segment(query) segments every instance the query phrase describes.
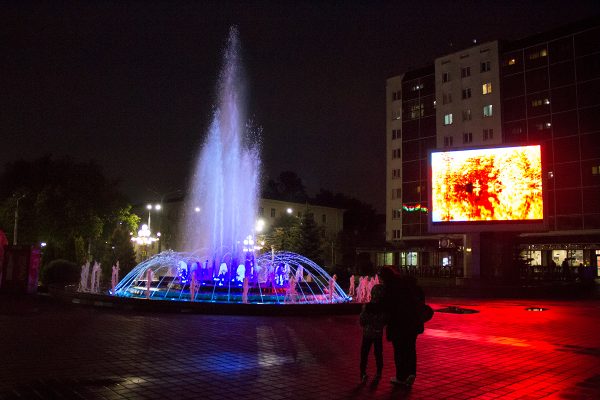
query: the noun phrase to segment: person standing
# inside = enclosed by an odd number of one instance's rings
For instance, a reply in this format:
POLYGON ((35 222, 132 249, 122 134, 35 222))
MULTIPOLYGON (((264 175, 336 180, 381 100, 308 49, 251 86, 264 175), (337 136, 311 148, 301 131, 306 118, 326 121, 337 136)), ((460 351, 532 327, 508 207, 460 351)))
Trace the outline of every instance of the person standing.
POLYGON ((385 288, 385 298, 384 303, 389 315, 387 330, 387 340, 391 342, 394 350, 394 360, 397 374, 391 379, 391 383, 408 387, 412 386, 416 378, 417 360, 416 344, 417 336, 425 330, 421 315, 425 303, 424 292, 418 285, 414 277, 400 275, 387 266, 381 271, 380 276, 385 288))
POLYGON ((366 373, 368 357, 371 347, 374 347, 374 353, 377 371, 374 380, 380 380, 383 367, 383 333, 388 317, 383 303, 384 291, 383 285, 375 285, 371 292, 371 299, 369 303, 364 304, 360 317, 360 322, 363 332, 360 356, 360 374, 361 380, 364 384, 369 376, 366 373))

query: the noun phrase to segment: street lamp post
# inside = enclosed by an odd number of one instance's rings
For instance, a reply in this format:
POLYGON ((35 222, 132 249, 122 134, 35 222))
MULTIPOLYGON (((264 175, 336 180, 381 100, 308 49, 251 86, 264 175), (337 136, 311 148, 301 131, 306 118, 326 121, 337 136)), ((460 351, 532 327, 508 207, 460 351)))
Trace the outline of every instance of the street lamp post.
POLYGON ((17 198, 16 199, 16 204, 14 218, 13 239, 13 245, 17 245, 18 224, 18 216, 19 200, 20 200, 25 197, 25 194, 17 196, 17 194, 12 195, 17 198))

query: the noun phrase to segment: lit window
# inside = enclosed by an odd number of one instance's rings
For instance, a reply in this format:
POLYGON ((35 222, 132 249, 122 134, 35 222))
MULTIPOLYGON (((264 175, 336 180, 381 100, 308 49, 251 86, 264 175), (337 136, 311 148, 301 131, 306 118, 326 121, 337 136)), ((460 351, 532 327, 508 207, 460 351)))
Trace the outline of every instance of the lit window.
POLYGON ((550 100, 547 98, 544 99, 544 104, 547 105, 549 105, 550 104, 550 100))
POLYGON ((444 147, 451 147, 453 144, 453 137, 451 136, 445 136, 444 139, 444 147))
POLYGON ((540 56, 543 57, 547 56, 548 54, 547 49, 542 49, 540 52, 540 56))
POLYGON ((481 72, 486 72, 491 70, 491 63, 490 61, 486 61, 481 63, 481 72))
POLYGON ((483 107, 483 116, 486 117, 491 117, 493 113, 493 106, 491 105, 487 105, 483 107))
POLYGON ((600 166, 593 166, 592 169, 592 174, 595 175, 600 175, 600 166))
POLYGON ((467 99, 471 97, 471 89, 469 88, 467 88, 462 90, 462 99, 467 99))
POLYGON ((472 118, 471 110, 469 109, 467 109, 462 111, 462 117, 463 121, 470 121, 472 118))
POLYGON ((417 91, 423 89, 424 85, 421 83, 419 84, 417 84, 412 87, 413 92, 414 91, 417 91))
POLYGON ((543 103, 541 99, 535 99, 530 103, 532 103, 532 107, 537 107, 542 105, 543 103))
POLYGON ((508 60, 507 64, 510 65, 515 65, 516 63, 516 59, 514 58, 512 58, 508 60))
POLYGON ((473 139, 472 133, 470 132, 466 132, 464 133, 463 134, 463 143, 468 144, 466 143, 471 143, 473 139))
POLYGON ((450 114, 448 114, 444 115, 444 125, 449 125, 453 123, 453 116, 451 112, 450 114))
POLYGON ((545 128, 547 129, 551 128, 552 125, 551 122, 546 122, 545 124, 545 128))
POLYGON ((410 117, 411 119, 415 119, 424 116, 424 104, 420 103, 422 104, 415 104, 411 106, 410 117))
POLYGON ((470 67, 465 67, 461 68, 461 76, 462 78, 469 77, 471 75, 470 71, 470 67))
POLYGON ((449 72, 444 72, 442 75, 442 82, 445 83, 450 81, 450 76, 449 72))
POLYGON ((489 82, 482 84, 482 94, 485 95, 486 95, 492 92, 492 84, 489 82))

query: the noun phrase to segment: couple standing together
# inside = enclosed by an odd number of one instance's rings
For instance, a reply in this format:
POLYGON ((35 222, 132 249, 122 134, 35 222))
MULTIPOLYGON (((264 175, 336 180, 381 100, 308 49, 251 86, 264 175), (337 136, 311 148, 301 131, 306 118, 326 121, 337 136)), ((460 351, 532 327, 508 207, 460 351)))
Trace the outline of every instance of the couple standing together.
POLYGON ((381 283, 374 286, 371 292, 371 301, 363 306, 363 310, 360 315, 360 324, 363 330, 360 365, 361 381, 366 383, 367 377, 366 371, 368 356, 371 346, 374 346, 377 371, 375 379, 380 379, 383 366, 383 331, 386 326, 387 339, 393 345, 396 375, 391 379, 391 383, 409 387, 415 382, 417 361, 416 346, 417 335, 424 332, 422 312, 425 302, 423 290, 418 286, 415 278, 398 274, 392 268, 384 267, 379 273, 381 283))

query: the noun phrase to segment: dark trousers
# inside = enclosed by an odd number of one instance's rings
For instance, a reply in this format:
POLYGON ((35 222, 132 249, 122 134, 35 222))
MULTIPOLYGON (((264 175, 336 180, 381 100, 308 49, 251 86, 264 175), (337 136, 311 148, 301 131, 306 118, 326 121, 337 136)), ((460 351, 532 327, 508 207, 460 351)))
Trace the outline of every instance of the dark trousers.
POLYGON ((392 340, 394 352, 394 358, 396 369, 396 378, 399 380, 405 380, 410 375, 416 375, 417 360, 416 345, 417 334, 406 333, 392 340))
POLYGON ((368 357, 372 344, 374 348, 374 354, 376 362, 377 369, 377 373, 380 374, 383 368, 383 350, 382 337, 380 336, 376 338, 370 338, 363 336, 362 341, 361 349, 360 366, 360 370, 361 374, 365 374, 368 360, 368 357))

